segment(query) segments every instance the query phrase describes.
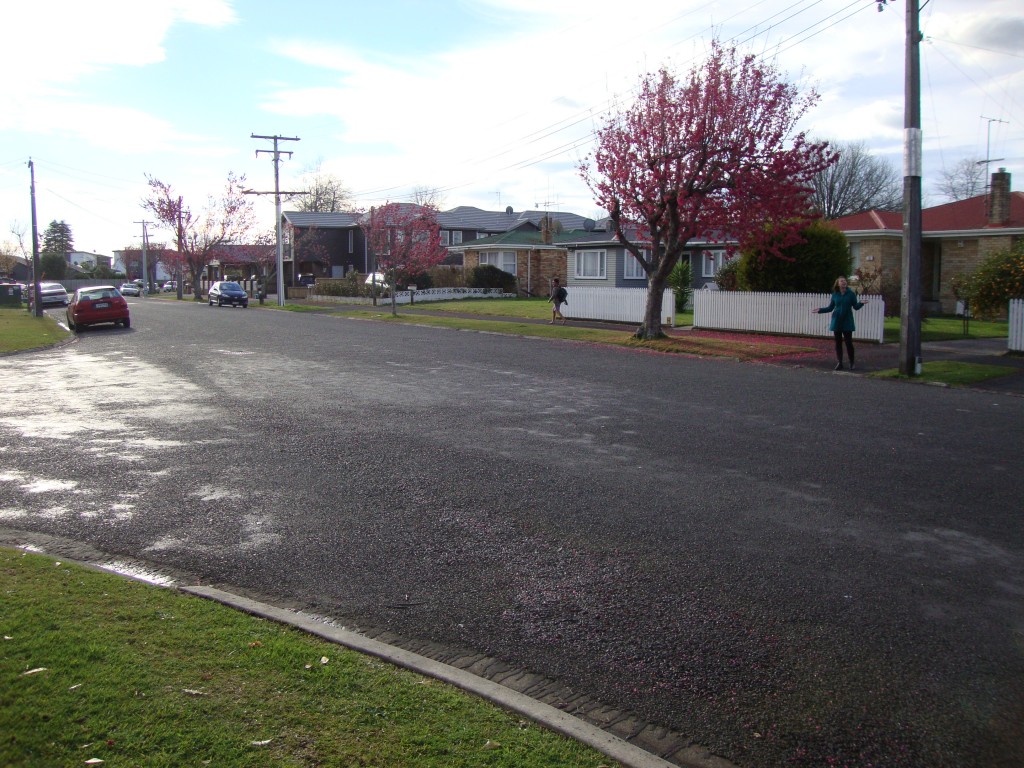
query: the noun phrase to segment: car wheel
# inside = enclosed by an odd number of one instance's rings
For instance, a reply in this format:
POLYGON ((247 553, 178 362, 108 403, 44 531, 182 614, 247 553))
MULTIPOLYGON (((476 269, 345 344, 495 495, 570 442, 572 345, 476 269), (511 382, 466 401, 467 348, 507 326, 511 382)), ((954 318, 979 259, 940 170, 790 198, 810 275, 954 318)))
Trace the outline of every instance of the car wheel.
POLYGON ((67 317, 67 321, 68 327, 71 331, 76 332, 78 331, 77 327, 73 321, 70 317, 67 317))
POLYGON ((130 318, 123 318, 122 323, 123 327, 126 329, 130 328, 130 318))
POLYGON ((223 307, 223 301, 222 299, 218 299, 218 307, 223 307))

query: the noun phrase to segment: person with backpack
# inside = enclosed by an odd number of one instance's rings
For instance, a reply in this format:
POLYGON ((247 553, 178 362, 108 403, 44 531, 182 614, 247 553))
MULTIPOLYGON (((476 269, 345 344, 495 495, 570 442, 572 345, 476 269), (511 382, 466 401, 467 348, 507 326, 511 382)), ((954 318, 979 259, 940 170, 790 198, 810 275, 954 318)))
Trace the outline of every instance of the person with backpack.
POLYGON ((551 290, 549 301, 553 306, 552 311, 552 319, 548 324, 554 324, 556 319, 561 320, 564 325, 566 320, 561 313, 560 308, 563 303, 567 304, 567 290, 560 286, 559 278, 556 277, 552 279, 551 290))

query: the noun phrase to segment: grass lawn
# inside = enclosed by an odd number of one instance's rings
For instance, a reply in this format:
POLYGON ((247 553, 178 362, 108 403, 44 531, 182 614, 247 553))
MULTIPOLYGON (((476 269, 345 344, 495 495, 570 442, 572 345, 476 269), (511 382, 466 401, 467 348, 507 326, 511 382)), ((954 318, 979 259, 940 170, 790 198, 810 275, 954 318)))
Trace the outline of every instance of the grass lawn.
MULTIPOLYGON (((970 320, 968 334, 964 335, 963 331, 964 325, 961 317, 927 317, 921 321, 921 342, 963 339, 1007 338, 1009 334, 1008 322, 970 320)), ((886 317, 884 323, 884 342, 889 343, 898 343, 900 334, 900 317, 886 317)))
POLYGON ((0 354, 53 345, 65 339, 69 334, 47 316, 36 318, 24 308, 0 308, 0 354))
POLYGON ((972 386, 985 381, 1014 373, 1014 369, 1003 366, 950 361, 935 361, 922 363, 922 372, 920 376, 910 377, 901 375, 898 368, 882 370, 869 374, 870 377, 897 379, 926 383, 940 383, 952 386, 972 386))
POLYGON ((636 339, 631 330, 612 330, 521 322, 505 319, 498 320, 484 318, 448 317, 403 311, 395 318, 387 307, 346 310, 348 316, 360 316, 373 320, 488 332, 561 339, 582 342, 620 346, 659 352, 733 358, 741 360, 767 359, 774 356, 813 350, 808 348, 776 343, 767 336, 764 341, 737 341, 714 338, 692 337, 674 337, 645 342, 636 339))
POLYGON ((0 766, 100 765, 106 766, 405 766, 590 767, 614 764, 601 754, 456 689, 282 626, 189 595, 19 551, 0 548, 0 734, 0 766))

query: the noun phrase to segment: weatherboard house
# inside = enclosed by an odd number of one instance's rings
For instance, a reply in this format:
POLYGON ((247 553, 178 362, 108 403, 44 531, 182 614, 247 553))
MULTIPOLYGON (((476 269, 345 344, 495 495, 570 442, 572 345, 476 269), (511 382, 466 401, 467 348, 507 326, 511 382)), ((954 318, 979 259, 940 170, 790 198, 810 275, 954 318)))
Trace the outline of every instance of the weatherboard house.
MULTIPOLYGON (((1024 192, 1011 192, 1011 175, 1001 168, 991 178, 990 191, 986 194, 922 210, 921 291, 923 309, 933 312, 952 315, 956 310, 957 300, 952 291, 952 280, 956 275, 972 273, 989 255, 1009 248, 1024 237, 1024 192)), ((897 282, 901 274, 903 223, 901 213, 872 210, 832 220, 832 224, 845 234, 850 248, 854 268, 863 274, 878 273, 897 282)))

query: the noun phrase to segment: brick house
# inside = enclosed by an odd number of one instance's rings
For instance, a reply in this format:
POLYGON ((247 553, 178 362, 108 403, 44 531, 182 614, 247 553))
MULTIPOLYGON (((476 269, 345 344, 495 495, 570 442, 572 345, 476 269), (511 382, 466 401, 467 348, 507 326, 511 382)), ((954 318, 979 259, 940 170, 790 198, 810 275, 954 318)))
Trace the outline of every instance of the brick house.
MULTIPOLYGON (((964 200, 927 208, 922 211, 921 276, 922 307, 932 312, 952 315, 956 310, 956 299, 951 288, 951 280, 956 274, 970 273, 991 254, 1008 248, 1024 237, 1024 192, 1011 192, 1011 176, 1004 168, 992 174, 989 193, 964 200)), ((899 281, 902 264, 902 214, 873 210, 836 219, 830 222, 847 236, 855 271, 878 272, 894 280, 899 281)))

